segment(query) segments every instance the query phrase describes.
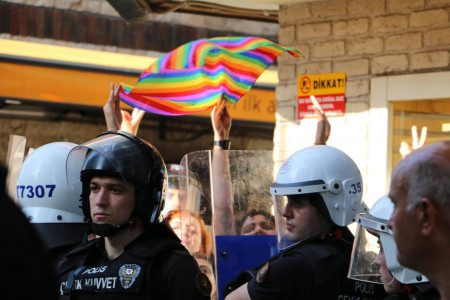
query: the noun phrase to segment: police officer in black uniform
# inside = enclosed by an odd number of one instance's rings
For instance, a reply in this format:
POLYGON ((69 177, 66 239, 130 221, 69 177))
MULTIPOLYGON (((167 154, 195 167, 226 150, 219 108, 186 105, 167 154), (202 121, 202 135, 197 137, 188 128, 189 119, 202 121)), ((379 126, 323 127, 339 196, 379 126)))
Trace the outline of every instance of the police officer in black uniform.
MULTIPOLYGON (((245 272, 248 282, 240 286, 226 297, 227 300, 232 299, 381 299, 385 294, 381 286, 348 279, 347 274, 353 243, 353 236, 346 226, 353 222, 358 211, 362 206, 362 179, 358 168, 351 158, 341 151, 329 146, 312 146, 299 151, 288 158, 281 167, 276 180, 270 188, 274 201, 279 241, 279 247, 285 251, 258 267, 252 272, 245 272)), ((236 284, 227 288, 232 289, 240 285, 236 284)))
MULTIPOLYGON (((211 287, 207 277, 201 272, 195 260, 180 243, 180 241, 170 227, 160 216, 164 203, 167 176, 165 164, 158 151, 150 144, 128 133, 119 131, 109 131, 75 149, 68 156, 67 168, 77 168, 81 170, 83 212, 89 223, 90 230, 100 238, 81 244, 65 255, 58 267, 60 299, 209 299, 211 287)), ((69 182, 74 182, 74 178, 68 178, 69 182)))

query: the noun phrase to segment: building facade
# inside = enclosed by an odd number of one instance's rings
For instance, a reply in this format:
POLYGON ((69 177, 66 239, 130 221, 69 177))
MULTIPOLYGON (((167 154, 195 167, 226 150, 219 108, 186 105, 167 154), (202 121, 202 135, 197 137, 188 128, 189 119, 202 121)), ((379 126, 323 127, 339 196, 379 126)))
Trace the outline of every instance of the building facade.
POLYGON ((346 72, 346 95, 345 116, 330 118, 332 129, 328 144, 341 149, 350 155, 358 163, 365 181, 366 202, 372 203, 387 191, 392 167, 400 158, 398 149, 402 140, 411 143, 411 125, 428 127, 428 142, 439 139, 450 139, 449 125, 450 121, 450 91, 448 87, 450 72, 450 24, 449 20, 450 0, 332 0, 328 1, 317 1, 281 6, 279 14, 279 43, 299 49, 306 58, 296 60, 285 55, 279 62, 278 72, 280 81, 276 89, 277 104, 276 127, 274 137, 274 156, 278 164, 295 150, 310 145, 314 142, 315 120, 297 120, 297 77, 307 74, 346 72))
MULTIPOLYGON (((234 149, 273 149, 276 166, 297 150, 314 143, 316 119, 298 119, 298 77, 309 74, 346 72, 345 116, 329 117, 332 128, 328 144, 347 152, 357 163, 365 180, 366 202, 371 203, 387 191, 391 168, 400 158, 398 148, 402 140, 411 142, 410 126, 428 126, 428 141, 450 138, 450 88, 450 53, 450 0, 329 0, 279 2, 278 24, 223 18, 172 13, 164 16, 154 16, 147 22, 127 25, 105 0, 80 0, 50 1, 30 0, 26 1, 3 1, 0 5, 2 18, 0 40, 17 41, 144 57, 158 57, 184 43, 199 38, 229 35, 251 35, 265 37, 282 45, 297 48, 305 58, 294 58, 284 54, 277 60, 278 82, 272 86, 276 100, 274 122, 233 122, 232 141, 234 149)), ((31 107, 28 119, 22 113, 15 117, 6 111, 0 119, 0 142, 7 146, 10 134, 26 135, 28 147, 36 147, 54 141, 84 142, 106 129, 101 113, 101 103, 91 110, 69 107, 65 110, 56 104, 57 109, 40 117, 33 117, 33 107, 40 108, 48 103, 44 101, 31 107)), ((163 153, 169 162, 176 162, 181 158, 180 149, 185 153, 202 149, 209 149, 212 135, 209 119, 206 115, 202 118, 171 120, 146 116, 141 127, 140 136, 152 142, 163 153)), ((77 60, 80 71, 101 72, 110 76, 99 84, 104 87, 103 93, 97 97, 106 101, 109 89, 107 80, 115 81, 116 75, 138 76, 139 71, 121 66, 112 67, 104 64, 98 69, 89 69, 77 60)), ((73 69, 70 61, 57 68, 73 69)), ((7 153, 6 146, 0 149, 2 161, 7 153)), ((0 63, 11 63, 4 55, 0 63)), ((31 62, 15 61, 21 65, 31 62)), ((7 69, 1 76, 8 76, 7 69)))

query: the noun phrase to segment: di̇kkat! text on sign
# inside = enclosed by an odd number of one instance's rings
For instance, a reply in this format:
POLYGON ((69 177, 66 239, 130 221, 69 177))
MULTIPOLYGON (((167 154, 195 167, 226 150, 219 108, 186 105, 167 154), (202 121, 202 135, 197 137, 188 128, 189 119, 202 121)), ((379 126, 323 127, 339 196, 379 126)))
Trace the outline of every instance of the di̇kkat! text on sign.
POLYGON ((311 117, 315 117, 315 114, 310 96, 314 95, 328 117, 345 115, 345 89, 346 83, 345 72, 341 72, 339 73, 334 73, 314 74, 302 75, 298 77, 298 120, 311 117))

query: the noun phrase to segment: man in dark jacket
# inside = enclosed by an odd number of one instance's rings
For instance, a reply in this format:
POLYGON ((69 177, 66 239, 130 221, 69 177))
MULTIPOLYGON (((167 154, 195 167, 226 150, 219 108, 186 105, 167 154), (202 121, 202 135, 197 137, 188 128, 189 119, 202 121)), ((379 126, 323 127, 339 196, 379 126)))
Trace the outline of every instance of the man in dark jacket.
POLYGON ((397 259, 401 265, 416 270, 426 276, 439 291, 441 299, 450 299, 450 284, 448 278, 448 271, 450 267, 450 258, 449 254, 450 244, 450 191, 449 187, 450 181, 450 140, 444 140, 428 144, 412 152, 397 164, 392 174, 389 196, 394 205, 393 212, 388 222, 389 227, 392 231, 397 247, 397 259))
POLYGON ((77 168, 81 169, 82 193, 82 206, 85 217, 89 220, 90 230, 101 238, 90 241, 77 247, 67 254, 58 267, 59 284, 61 298, 80 299, 209 299, 211 287, 207 277, 201 272, 195 260, 180 243, 179 239, 160 215, 164 202, 167 176, 165 164, 157 150, 150 144, 126 132, 116 131, 105 133, 75 149, 70 153, 67 164, 67 168, 77 168))

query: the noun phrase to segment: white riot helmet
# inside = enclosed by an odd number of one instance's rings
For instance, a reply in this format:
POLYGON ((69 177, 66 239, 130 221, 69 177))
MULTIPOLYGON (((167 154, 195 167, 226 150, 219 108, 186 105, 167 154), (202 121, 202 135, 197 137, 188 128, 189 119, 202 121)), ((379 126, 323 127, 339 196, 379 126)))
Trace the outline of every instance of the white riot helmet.
POLYGON ((292 155, 284 162, 279 171, 275 182, 271 185, 270 190, 271 194, 275 196, 275 205, 277 221, 277 229, 279 237, 279 247, 284 248, 281 242, 286 225, 283 221, 281 211, 287 202, 287 196, 302 195, 312 194, 321 196, 331 219, 333 223, 339 226, 346 226, 355 221, 357 213, 360 208, 363 190, 363 184, 360 172, 353 160, 345 153, 333 147, 327 146, 311 146, 296 152, 292 155))
POLYGON ((271 185, 270 189, 271 195, 295 195, 316 193, 320 193, 326 205, 331 218, 334 223, 339 226, 346 226, 355 221, 357 211, 361 204, 363 189, 362 177, 358 168, 352 159, 346 154, 340 150, 329 146, 312 146, 296 152, 285 161, 279 171, 275 182, 271 185))
POLYGON ((69 186, 66 179, 66 160, 69 153, 77 144, 65 142, 55 142, 39 147, 27 156, 20 171, 16 188, 18 203, 22 208, 23 212, 27 218, 37 229, 46 243, 47 247, 50 249, 80 242, 87 230, 87 227, 81 207, 81 197, 82 187, 81 182, 73 186, 69 186))
POLYGON ((400 265, 397 259, 397 248, 392 232, 388 227, 387 223, 394 209, 394 205, 389 197, 385 195, 374 203, 368 213, 362 213, 358 216, 356 236, 353 248, 350 267, 348 276, 353 279, 379 283, 381 275, 378 270, 378 266, 374 265, 374 259, 378 256, 381 249, 379 244, 381 243, 385 258, 387 267, 396 280, 404 284, 411 284, 428 282, 427 278, 418 272, 404 267, 400 265))

